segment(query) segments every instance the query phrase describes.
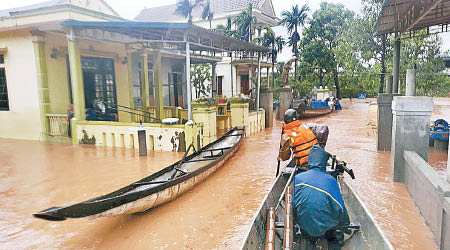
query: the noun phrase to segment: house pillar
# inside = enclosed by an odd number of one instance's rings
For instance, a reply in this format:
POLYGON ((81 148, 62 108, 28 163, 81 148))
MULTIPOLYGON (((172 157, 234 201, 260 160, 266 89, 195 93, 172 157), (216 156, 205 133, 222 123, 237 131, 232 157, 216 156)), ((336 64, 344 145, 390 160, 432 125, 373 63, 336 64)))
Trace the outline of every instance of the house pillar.
POLYGON ((258 54, 258 70, 257 87, 257 94, 256 107, 257 111, 259 111, 260 105, 260 94, 261 78, 261 57, 259 52, 258 54))
POLYGON ((400 50, 401 44, 400 39, 396 39, 394 43, 393 64, 393 82, 392 93, 400 93, 399 83, 399 79, 400 61, 400 50))
POLYGON ((164 116, 163 95, 163 88, 162 83, 163 85, 162 68, 162 58, 161 51, 159 50, 155 50, 153 56, 154 77, 155 93, 156 118, 161 119, 165 118, 164 116))
POLYGON ((417 152, 425 161, 428 161, 429 139, 429 133, 430 119, 433 109, 433 101, 431 97, 403 96, 395 96, 392 104, 393 120, 392 135, 391 158, 391 167, 393 170, 393 180, 396 182, 405 182, 405 162, 403 154, 405 150, 417 152))
POLYGON ((206 145, 216 140, 217 138, 216 114, 217 112, 217 101, 214 99, 204 98, 200 98, 192 102, 193 111, 192 112, 193 120, 196 124, 203 123, 203 134, 202 145, 206 145))
MULTIPOLYGON (((128 78, 129 96, 129 107, 135 108, 134 98, 133 79, 132 59, 132 53, 131 51, 127 51, 127 57, 128 59, 127 64, 128 78)), ((130 114, 132 123, 133 122, 136 122, 136 119, 134 114, 130 114)))
MULTIPOLYGON (((85 104, 84 85, 82 71, 81 60, 79 48, 77 42, 75 41, 74 34, 71 28, 68 37, 68 53, 69 57, 70 71, 72 90, 74 111, 74 118, 77 120, 82 121, 86 120, 85 108, 85 104)), ((73 134, 71 138, 74 138, 73 134)), ((75 131, 72 129, 73 133, 75 131)))
POLYGON ((40 113, 42 137, 41 138, 45 141, 49 140, 48 136, 50 132, 50 125, 46 114, 50 113, 50 104, 48 84, 48 77, 46 60, 45 49, 44 34, 39 34, 33 42, 34 48, 36 68, 38 89, 39 101, 39 105, 40 113))
POLYGON ((188 120, 191 120, 192 118, 192 110, 191 106, 192 100, 191 93, 192 89, 191 80, 191 72, 190 53, 190 43, 191 42, 187 41, 187 36, 186 38, 186 78, 187 84, 187 96, 188 116, 188 120))
POLYGON ((270 84, 269 86, 270 83, 269 78, 270 78, 269 75, 270 77, 269 72, 270 68, 268 66, 267 69, 267 88, 270 88, 270 84))
MULTIPOLYGON (((391 151, 392 131, 392 125, 393 121, 392 106, 393 97, 399 94, 383 93, 379 93, 377 100, 377 107, 378 105, 377 114, 377 131, 378 129, 377 138, 377 150, 382 151, 391 151)), ((390 78, 392 81, 392 77, 387 77, 390 78)), ((388 90, 388 88, 385 89, 388 90)))
POLYGON ((286 87, 284 87, 279 90, 280 94, 280 98, 279 115, 280 120, 284 121, 284 114, 287 109, 289 109, 290 106, 292 101, 292 89, 288 86, 286 87))
POLYGON ((265 127, 268 128, 273 126, 273 93, 272 89, 268 88, 261 88, 260 94, 261 92, 261 97, 260 101, 261 103, 261 107, 264 108, 265 112, 265 127))
POLYGON ((416 78, 415 73, 415 69, 407 69, 406 78, 406 89, 405 96, 415 96, 416 94, 415 82, 416 78))
POLYGON ((217 94, 217 82, 216 69, 217 63, 212 63, 211 66, 212 73, 211 76, 211 96, 214 98, 217 94))
POLYGON ((393 93, 392 89, 393 81, 393 77, 392 75, 388 75, 386 79, 385 93, 389 94, 393 93))
POLYGON ((148 68, 148 55, 146 51, 142 51, 143 54, 141 58, 142 68, 142 74, 141 79, 143 79, 143 90, 142 92, 144 104, 143 106, 146 107, 150 107, 149 85, 148 68))
POLYGON ((229 98, 230 105, 231 117, 232 127, 239 126, 244 126, 246 134, 250 134, 250 129, 248 125, 249 107, 249 98, 246 97, 244 98, 238 96, 234 96, 236 97, 229 98))

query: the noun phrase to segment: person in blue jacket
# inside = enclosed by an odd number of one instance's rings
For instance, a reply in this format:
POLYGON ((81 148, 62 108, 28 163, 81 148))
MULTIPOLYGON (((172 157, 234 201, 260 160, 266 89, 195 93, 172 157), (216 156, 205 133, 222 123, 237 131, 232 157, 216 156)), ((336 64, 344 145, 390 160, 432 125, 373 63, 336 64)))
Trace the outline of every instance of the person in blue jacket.
POLYGON ((350 222, 347 211, 342 198, 338 184, 335 178, 326 173, 326 165, 328 158, 328 154, 318 145, 314 145, 311 149, 309 155, 308 162, 310 170, 296 175, 294 179, 294 191, 293 204, 295 216, 294 224, 298 224, 303 232, 305 232, 312 237, 327 237, 330 230, 339 225, 348 225, 350 222))

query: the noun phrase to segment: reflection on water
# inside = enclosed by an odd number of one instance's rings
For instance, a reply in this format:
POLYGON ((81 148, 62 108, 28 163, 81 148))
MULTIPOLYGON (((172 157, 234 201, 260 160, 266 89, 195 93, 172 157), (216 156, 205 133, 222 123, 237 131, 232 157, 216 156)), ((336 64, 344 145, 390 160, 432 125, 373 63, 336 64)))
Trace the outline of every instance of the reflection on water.
MULTIPOLYGON (((220 169, 206 180, 175 200, 146 213, 91 220, 75 219, 58 222, 49 222, 32 218, 32 213, 51 206, 70 204, 110 192, 157 171, 181 158, 182 153, 162 152, 151 152, 148 158, 140 158, 133 150, 43 143, 0 139, 0 230, 0 249, 219 249, 237 249, 243 240, 255 213, 275 176, 277 154, 279 143, 281 124, 276 121, 275 127, 245 139, 236 155, 220 169)), ((391 182, 389 162, 390 152, 376 152, 376 109, 364 103, 342 101, 343 111, 309 121, 329 124, 330 128, 327 150, 340 156, 354 169, 357 179, 348 181, 356 190, 397 249, 437 249, 429 230, 403 185, 391 182)))

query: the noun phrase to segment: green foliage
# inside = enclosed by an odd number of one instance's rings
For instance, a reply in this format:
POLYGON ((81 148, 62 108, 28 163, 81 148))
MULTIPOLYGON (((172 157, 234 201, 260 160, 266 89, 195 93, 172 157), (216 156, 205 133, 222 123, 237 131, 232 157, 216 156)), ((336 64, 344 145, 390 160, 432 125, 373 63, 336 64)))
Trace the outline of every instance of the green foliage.
POLYGON ((211 9, 211 7, 210 0, 207 0, 207 3, 205 4, 201 4, 203 7, 202 14, 201 16, 203 20, 208 20, 210 24, 210 29, 212 29, 212 20, 214 16, 214 14, 211 9))
POLYGON ((195 98, 199 98, 203 95, 208 95, 206 94, 210 91, 210 87, 209 83, 211 79, 211 66, 208 64, 196 64, 192 66, 191 67, 191 81, 195 90, 195 94, 196 94, 195 98))
POLYGON ((225 35, 237 38, 238 37, 238 33, 237 31, 232 29, 232 20, 230 16, 228 16, 227 19, 227 24, 226 26, 221 24, 217 25, 215 30, 220 33, 225 35))
POLYGON ((247 41, 252 41, 253 29, 252 30, 253 25, 255 25, 257 21, 256 17, 253 14, 253 8, 251 2, 248 7, 240 12, 233 20, 233 22, 237 27, 238 35, 240 39, 247 41))
POLYGON ((191 24, 192 24, 192 10, 203 2, 205 0, 194 0, 192 3, 191 0, 179 0, 176 5, 176 7, 175 14, 188 18, 188 23, 191 24))

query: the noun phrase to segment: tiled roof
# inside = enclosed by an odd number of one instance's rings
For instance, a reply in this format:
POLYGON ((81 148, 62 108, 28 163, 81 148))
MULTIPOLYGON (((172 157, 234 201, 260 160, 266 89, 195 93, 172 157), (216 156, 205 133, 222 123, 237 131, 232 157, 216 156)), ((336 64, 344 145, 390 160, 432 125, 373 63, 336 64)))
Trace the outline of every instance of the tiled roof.
POLYGON ((42 8, 54 6, 59 4, 58 3, 62 1, 60 0, 52 0, 48 1, 31 5, 24 6, 10 9, 2 10, 0 10, 0 17, 5 17, 10 15, 10 12, 25 11, 29 10, 42 8))
MULTIPOLYGON (((151 22, 159 22, 164 21, 169 22, 183 19, 183 17, 174 14, 176 8, 176 4, 172 4, 174 5, 169 5, 151 8, 144 9, 135 17, 134 21, 151 22)), ((250 3, 252 4, 253 8, 258 8, 260 4, 267 0, 210 0, 212 12, 216 15, 232 11, 241 10, 247 8, 250 3)), ((197 17, 201 16, 202 7, 198 6, 198 7, 194 9, 192 13, 193 17, 197 17)), ((269 16, 273 16, 272 13, 267 11, 267 8, 262 8, 263 13, 269 16)))

